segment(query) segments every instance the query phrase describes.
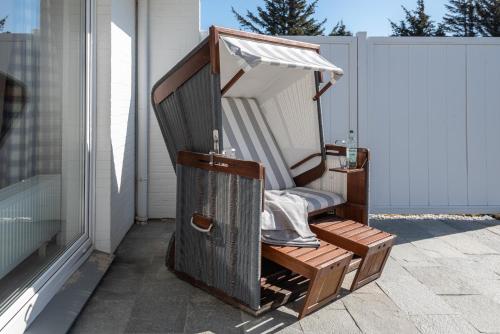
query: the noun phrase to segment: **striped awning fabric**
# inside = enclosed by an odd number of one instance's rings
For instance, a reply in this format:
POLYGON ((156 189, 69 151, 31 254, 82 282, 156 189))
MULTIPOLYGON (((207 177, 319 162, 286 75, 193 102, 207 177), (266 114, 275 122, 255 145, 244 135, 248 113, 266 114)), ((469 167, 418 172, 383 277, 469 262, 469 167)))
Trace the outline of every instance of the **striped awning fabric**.
POLYGON ((292 47, 245 39, 226 36, 220 36, 221 40, 231 55, 237 58, 238 63, 243 70, 247 72, 258 65, 261 64, 316 71, 330 71, 334 81, 340 78, 343 74, 343 70, 333 64, 313 50, 296 47, 292 47))

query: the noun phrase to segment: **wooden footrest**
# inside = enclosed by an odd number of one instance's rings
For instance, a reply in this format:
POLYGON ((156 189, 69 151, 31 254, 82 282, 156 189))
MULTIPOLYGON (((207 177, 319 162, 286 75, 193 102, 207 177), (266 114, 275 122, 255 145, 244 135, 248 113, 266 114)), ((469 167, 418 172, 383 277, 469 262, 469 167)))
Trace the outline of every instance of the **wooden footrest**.
POLYGON ((358 268, 357 272, 351 287, 352 291, 380 277, 395 240, 396 236, 354 221, 328 217, 310 222, 310 229, 321 239, 350 251, 362 258, 358 268))
POLYGON ((321 240, 320 247, 316 248, 295 247, 287 246, 275 246, 262 243, 262 256, 310 280, 308 289, 302 309, 299 314, 299 319, 312 312, 329 302, 337 298, 342 282, 349 267, 353 254, 351 252, 321 240))

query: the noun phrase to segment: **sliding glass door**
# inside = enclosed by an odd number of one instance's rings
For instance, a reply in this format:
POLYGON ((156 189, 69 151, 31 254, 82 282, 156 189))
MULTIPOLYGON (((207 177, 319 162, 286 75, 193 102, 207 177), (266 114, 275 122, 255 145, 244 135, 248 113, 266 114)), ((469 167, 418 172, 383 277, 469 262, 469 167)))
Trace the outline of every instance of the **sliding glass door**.
POLYGON ((55 271, 56 262, 67 255, 76 243, 88 237, 88 172, 89 155, 87 85, 87 9, 85 0, 0 0, 0 315, 10 307, 50 270, 55 271))

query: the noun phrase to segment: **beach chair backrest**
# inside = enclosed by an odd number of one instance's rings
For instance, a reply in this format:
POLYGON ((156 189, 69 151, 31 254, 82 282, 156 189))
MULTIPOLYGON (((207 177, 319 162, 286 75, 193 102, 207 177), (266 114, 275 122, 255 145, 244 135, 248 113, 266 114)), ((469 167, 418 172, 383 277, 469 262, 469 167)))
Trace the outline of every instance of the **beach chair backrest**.
POLYGON ((222 98, 222 109, 223 141, 225 149, 234 148, 238 159, 258 161, 263 163, 265 167, 265 188, 268 189, 278 190, 292 188, 295 184, 280 151, 259 107, 257 100, 250 98, 222 98))

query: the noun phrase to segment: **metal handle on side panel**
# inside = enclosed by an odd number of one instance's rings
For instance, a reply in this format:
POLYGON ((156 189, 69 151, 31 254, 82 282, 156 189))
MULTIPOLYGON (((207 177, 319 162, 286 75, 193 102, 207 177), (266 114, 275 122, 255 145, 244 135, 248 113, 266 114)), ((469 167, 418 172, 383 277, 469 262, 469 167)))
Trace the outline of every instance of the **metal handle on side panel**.
POLYGON ((210 218, 197 213, 193 213, 193 214, 190 221, 190 225, 195 229, 200 232, 205 233, 209 233, 211 230, 213 226, 213 220, 210 218))

